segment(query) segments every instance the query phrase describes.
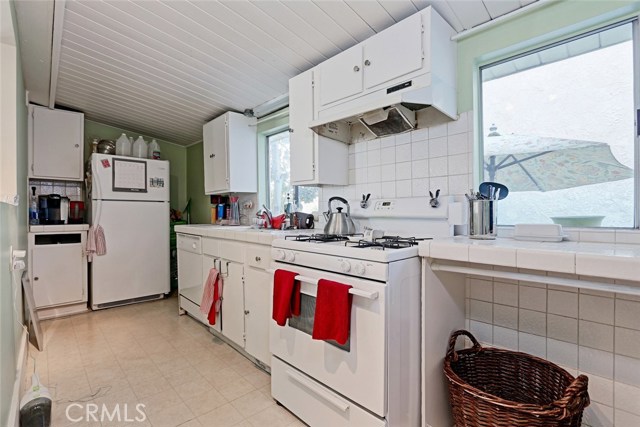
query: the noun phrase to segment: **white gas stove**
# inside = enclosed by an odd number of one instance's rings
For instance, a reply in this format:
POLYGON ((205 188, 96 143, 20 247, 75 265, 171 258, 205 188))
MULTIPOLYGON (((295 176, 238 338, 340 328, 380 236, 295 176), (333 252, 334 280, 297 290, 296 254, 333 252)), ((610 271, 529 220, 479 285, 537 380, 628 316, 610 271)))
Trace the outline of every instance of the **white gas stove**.
POLYGON ((420 425, 420 294, 421 272, 417 246, 419 240, 453 235, 453 226, 448 222, 449 204, 446 200, 437 208, 431 208, 427 198, 370 201, 368 208, 350 207, 358 232, 366 227, 385 230, 385 237, 366 241, 360 236, 299 235, 272 241, 273 269, 286 269, 297 273, 296 279, 301 282, 302 312, 299 318, 293 318, 283 328, 272 322, 270 332, 270 347, 272 354, 272 396, 310 426, 399 426, 420 425), (315 311, 315 299, 318 279, 326 279, 352 286, 351 332, 346 346, 338 346, 335 342, 312 340, 311 335, 315 311))

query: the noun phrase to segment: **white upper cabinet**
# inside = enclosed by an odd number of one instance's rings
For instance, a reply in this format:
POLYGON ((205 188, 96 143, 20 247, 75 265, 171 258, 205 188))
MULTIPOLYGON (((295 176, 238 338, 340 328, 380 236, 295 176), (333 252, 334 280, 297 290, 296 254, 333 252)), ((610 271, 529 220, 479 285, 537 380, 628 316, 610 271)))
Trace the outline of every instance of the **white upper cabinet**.
POLYGON ((83 181, 84 140, 84 114, 61 110, 57 110, 31 105, 29 111, 28 135, 29 141, 29 178, 35 178, 83 181))
POLYGON ((363 64, 363 54, 361 45, 357 45, 325 61, 316 67, 319 86, 318 94, 320 105, 326 105, 338 101, 361 92, 363 88, 363 72, 362 68, 363 64))
POLYGON ((364 85, 367 90, 422 68, 423 60, 423 53, 422 20, 420 14, 415 14, 368 39, 362 43, 363 55, 363 67, 364 85))
POLYGON ((292 185, 348 185, 348 146, 343 143, 319 136, 309 128, 309 122, 314 118, 314 93, 313 88, 314 70, 309 70, 289 80, 289 110, 290 142, 290 173, 292 185))
POLYGON ((421 69, 423 65, 423 27, 421 14, 417 13, 373 36, 361 43, 325 61, 316 67, 318 102, 320 106, 325 106, 361 93, 365 90, 373 88, 421 69))
POLYGON ((238 113, 229 112, 203 125, 204 184, 205 194, 218 194, 234 192, 257 192, 257 153, 256 118, 248 117, 238 113))
MULTIPOLYGON (((318 126, 341 121, 353 122, 361 113, 403 102, 417 105, 432 106, 452 118, 457 115, 456 96, 457 44, 450 39, 456 32, 433 8, 429 6, 329 59, 313 68, 315 79, 314 117, 311 125, 316 131, 318 126)), ((336 137, 341 131, 334 126, 331 136, 344 140, 344 136, 336 137)), ((332 129, 322 128, 323 133, 332 129)))

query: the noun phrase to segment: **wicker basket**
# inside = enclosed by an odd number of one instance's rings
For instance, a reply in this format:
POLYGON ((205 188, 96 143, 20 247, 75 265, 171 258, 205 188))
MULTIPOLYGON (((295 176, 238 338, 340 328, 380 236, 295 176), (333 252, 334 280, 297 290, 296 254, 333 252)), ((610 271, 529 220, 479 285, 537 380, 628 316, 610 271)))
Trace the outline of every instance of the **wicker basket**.
POLYGON ((493 348, 482 347, 471 333, 461 330, 453 333, 450 339, 444 365, 444 371, 449 383, 449 393, 455 427, 580 427, 584 408, 590 404, 588 392, 588 377, 581 375, 575 378, 567 372, 549 361, 523 353, 493 348), (466 336, 474 343, 472 348, 454 351, 457 338, 462 335, 466 336))

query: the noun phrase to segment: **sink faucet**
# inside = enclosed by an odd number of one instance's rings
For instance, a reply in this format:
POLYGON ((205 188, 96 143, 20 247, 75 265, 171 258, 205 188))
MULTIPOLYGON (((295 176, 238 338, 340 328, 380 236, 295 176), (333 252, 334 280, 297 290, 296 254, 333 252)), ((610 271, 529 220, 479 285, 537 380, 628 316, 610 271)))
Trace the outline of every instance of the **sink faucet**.
POLYGON ((266 227, 264 228, 272 228, 272 214, 270 210, 263 204, 264 213, 266 214, 266 227))

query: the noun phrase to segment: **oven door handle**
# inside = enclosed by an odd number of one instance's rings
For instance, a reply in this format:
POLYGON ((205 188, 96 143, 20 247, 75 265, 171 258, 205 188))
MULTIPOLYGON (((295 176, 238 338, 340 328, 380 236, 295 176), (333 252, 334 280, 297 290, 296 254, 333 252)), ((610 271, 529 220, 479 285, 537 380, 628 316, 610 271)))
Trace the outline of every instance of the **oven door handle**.
POLYGON ((294 371, 288 370, 286 372, 289 378, 296 382, 323 399, 341 411, 345 412, 349 409, 350 405, 349 403, 336 395, 315 384, 294 371))
MULTIPOLYGON (((376 300, 380 294, 376 291, 370 292, 366 291, 353 287, 349 291, 350 294, 366 298, 372 300, 376 300)), ((300 275, 295 276, 295 280, 302 282, 308 283, 317 286, 318 282, 318 279, 316 279, 300 275)), ((266 273, 275 274, 275 269, 268 269, 266 273)), ((314 294, 310 296, 315 296, 314 294)))
MULTIPOLYGON (((350 294, 362 297, 369 299, 374 300, 378 298, 378 292, 376 291, 371 292, 362 290, 354 287, 352 287, 349 291, 350 294)), ((315 285, 319 284, 318 283, 318 279, 314 279, 309 277, 299 275, 295 276, 295 280, 315 285)), ((349 283, 344 283, 347 285, 349 283)))

